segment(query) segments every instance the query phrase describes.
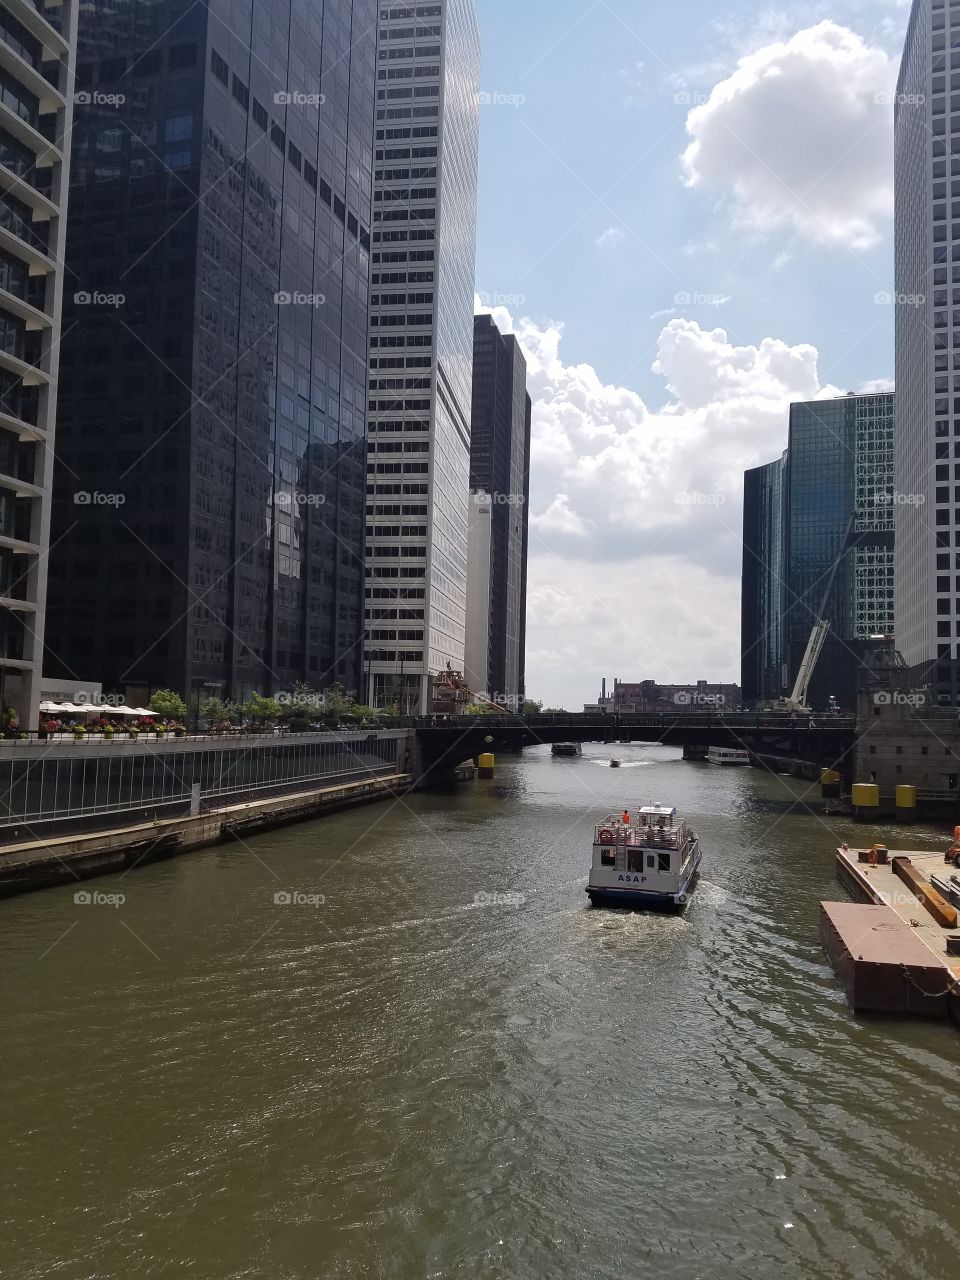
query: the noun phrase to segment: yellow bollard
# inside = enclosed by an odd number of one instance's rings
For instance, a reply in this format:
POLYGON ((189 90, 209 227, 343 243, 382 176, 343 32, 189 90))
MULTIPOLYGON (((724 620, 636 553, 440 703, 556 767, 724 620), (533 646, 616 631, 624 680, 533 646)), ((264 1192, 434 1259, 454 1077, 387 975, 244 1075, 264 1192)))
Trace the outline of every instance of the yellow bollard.
POLYGON ((852 788, 852 798, 853 816, 856 821, 877 821, 879 817, 879 788, 877 784, 855 783, 852 788))
POLYGON ((917 798, 915 785, 896 785, 896 817, 898 821, 913 821, 916 817, 917 798))
POLYGON ((826 768, 822 768, 820 777, 821 787, 821 795, 825 798, 835 798, 841 796, 841 776, 838 771, 826 768))
POLYGON ((484 752, 479 755, 478 760, 478 775, 482 778, 492 778, 494 774, 495 756, 489 752, 484 752))

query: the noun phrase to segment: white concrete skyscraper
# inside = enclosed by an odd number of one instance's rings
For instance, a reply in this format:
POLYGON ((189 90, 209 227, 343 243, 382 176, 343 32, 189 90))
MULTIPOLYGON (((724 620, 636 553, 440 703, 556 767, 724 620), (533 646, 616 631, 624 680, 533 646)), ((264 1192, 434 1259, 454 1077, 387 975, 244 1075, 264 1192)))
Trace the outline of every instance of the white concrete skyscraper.
POLYGON ((410 712, 428 709, 431 674, 464 666, 478 139, 479 39, 473 0, 436 0, 431 4, 380 5, 379 26, 371 301, 366 567, 366 697, 372 705, 396 704, 410 712))
POLYGON ((43 649, 63 283, 63 265, 78 5, 72 0, 48 6, 40 0, 0 0, 0 375, 0 701, 6 729, 8 707, 24 730, 37 728, 43 649))
POLYGON ((942 702, 957 697, 957 648, 960 637, 960 95, 960 0, 914 0, 900 73, 895 111, 896 267, 895 529, 895 633, 914 686, 928 686, 942 702))

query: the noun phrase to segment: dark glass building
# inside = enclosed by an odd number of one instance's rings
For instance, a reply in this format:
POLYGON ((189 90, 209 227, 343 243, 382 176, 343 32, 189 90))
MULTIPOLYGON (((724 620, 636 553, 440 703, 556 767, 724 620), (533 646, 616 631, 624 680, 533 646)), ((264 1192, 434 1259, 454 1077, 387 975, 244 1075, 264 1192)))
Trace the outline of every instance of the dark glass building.
POLYGON ((769 699, 791 691, 816 620, 828 618, 831 628, 808 693, 813 706, 822 707, 832 695, 846 707, 853 707, 860 668, 871 636, 893 634, 893 520, 897 497, 893 489, 893 394, 854 395, 791 405, 788 449, 781 460, 746 473, 742 591, 742 681, 745 701, 769 699))
POLYGON ((470 465, 471 508, 468 549, 466 676, 473 689, 511 706, 523 693, 529 479, 530 429, 529 398, 526 391, 526 362, 515 336, 502 335, 489 314, 475 316, 470 465))
POLYGON ((748 704, 778 697, 786 681, 783 656, 781 623, 783 608, 782 564, 783 560, 783 479, 787 453, 779 459, 746 472, 744 478, 744 501, 741 627, 741 684, 743 701, 748 704))
POLYGON ((200 694, 278 691, 303 678, 322 688, 336 678, 358 689, 361 671, 368 297, 377 7, 374 0, 163 0, 93 0, 81 12, 71 198, 49 614, 47 675, 81 675, 139 699, 160 684, 200 694))

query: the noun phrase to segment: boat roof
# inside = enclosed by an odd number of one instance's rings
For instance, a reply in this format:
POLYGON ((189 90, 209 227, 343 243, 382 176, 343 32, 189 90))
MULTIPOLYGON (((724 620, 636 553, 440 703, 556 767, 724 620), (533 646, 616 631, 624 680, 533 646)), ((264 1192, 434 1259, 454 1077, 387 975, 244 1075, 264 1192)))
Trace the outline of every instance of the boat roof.
POLYGON ((675 816, 677 812, 676 807, 659 804, 640 806, 638 811, 641 815, 658 816, 675 816))

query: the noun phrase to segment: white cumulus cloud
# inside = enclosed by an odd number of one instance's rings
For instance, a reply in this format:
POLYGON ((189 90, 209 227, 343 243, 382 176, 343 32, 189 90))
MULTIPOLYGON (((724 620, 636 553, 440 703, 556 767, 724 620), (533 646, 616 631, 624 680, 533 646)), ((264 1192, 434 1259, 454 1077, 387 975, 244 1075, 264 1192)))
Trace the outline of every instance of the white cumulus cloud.
POLYGON ((652 408, 630 387, 603 381, 591 364, 568 364, 562 355, 563 323, 534 321, 495 307, 492 314, 501 331, 516 334, 528 361, 528 386, 533 401, 527 673, 529 695, 573 708, 596 697, 601 675, 658 679, 738 678, 743 469, 777 458, 785 446, 789 402, 843 393, 819 382, 816 348, 767 336, 750 345, 735 344, 723 328, 705 329, 690 319, 671 318, 660 334, 654 368, 664 381, 664 403, 652 408))
POLYGON ((690 142, 681 159, 687 185, 722 192, 729 200, 736 225, 762 235, 782 228, 820 244, 863 250, 878 243, 892 211, 892 106, 897 66, 884 50, 869 44, 855 32, 828 20, 741 57, 734 73, 714 86, 706 102, 691 110, 686 121, 690 142))
POLYGON ((621 228, 612 227, 607 229, 595 240, 595 244, 598 248, 611 250, 616 248, 623 244, 626 238, 625 232, 621 228))

